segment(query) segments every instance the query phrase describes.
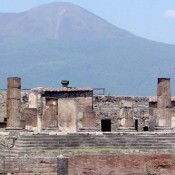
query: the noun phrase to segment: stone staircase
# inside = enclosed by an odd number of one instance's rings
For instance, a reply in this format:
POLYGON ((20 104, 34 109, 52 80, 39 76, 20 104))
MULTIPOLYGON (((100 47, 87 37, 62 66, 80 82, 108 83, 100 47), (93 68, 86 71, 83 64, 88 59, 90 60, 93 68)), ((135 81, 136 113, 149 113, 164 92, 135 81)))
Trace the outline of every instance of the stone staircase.
POLYGON ((43 150, 52 150, 66 148, 106 148, 127 149, 150 150, 173 150, 175 147, 175 133, 153 133, 149 132, 139 133, 135 132, 133 133, 96 133, 98 134, 92 133, 76 133, 61 135, 38 134, 34 135, 30 134, 31 135, 24 134, 26 135, 20 135, 18 140, 16 142, 13 150, 20 151, 43 150))

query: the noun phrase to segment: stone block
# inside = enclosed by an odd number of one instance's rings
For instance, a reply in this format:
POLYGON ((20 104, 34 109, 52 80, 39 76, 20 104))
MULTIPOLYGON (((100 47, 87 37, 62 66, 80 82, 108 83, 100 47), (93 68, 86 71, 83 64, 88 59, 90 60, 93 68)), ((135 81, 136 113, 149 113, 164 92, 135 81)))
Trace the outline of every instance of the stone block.
POLYGON ((17 99, 9 99, 7 102, 7 111, 10 110, 10 111, 13 110, 20 110, 21 106, 21 101, 17 99))
POLYGON ((7 80, 7 87, 10 88, 21 88, 21 78, 17 77, 9 77, 7 80))
POLYGON ((145 123, 145 121, 144 120, 139 118, 139 120, 138 118, 136 124, 137 124, 136 128, 138 132, 140 132, 144 131, 145 123))
POLYGON ((10 99, 14 99, 21 100, 21 89, 17 88, 9 88, 7 91, 7 98, 10 99))
POLYGON ((157 92, 157 96, 171 96, 170 83, 170 78, 158 78, 157 92))
POLYGON ((154 131, 155 129, 156 121, 156 117, 154 116, 149 116, 149 131, 154 131))
POLYGON ((25 125, 28 126, 36 127, 37 125, 37 109, 35 108, 25 108, 22 112, 21 116, 21 120, 24 121, 25 121, 25 125))
POLYGON ((157 99, 158 99, 157 104, 157 108, 170 108, 171 106, 171 97, 169 96, 158 96, 157 99))
POLYGON ((157 123, 156 121, 157 125, 157 126, 162 127, 171 127, 171 108, 160 108, 162 109, 157 109, 156 114, 157 112, 157 123))
POLYGON ((82 123, 83 127, 95 127, 96 125, 96 123, 95 112, 91 111, 92 112, 84 112, 83 114, 82 123))
POLYGON ((43 115, 43 127, 46 128, 44 127, 51 128, 58 128, 58 117, 57 113, 58 113, 57 107, 53 106, 50 106, 45 112, 43 115))

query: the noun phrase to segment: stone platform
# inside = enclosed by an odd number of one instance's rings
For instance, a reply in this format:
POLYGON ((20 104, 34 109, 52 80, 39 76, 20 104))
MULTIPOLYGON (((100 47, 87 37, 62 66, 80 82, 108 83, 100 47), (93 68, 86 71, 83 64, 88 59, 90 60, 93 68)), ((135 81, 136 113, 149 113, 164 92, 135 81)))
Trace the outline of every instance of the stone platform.
POLYGON ((28 151, 28 152, 36 150, 55 150, 60 149, 83 148, 112 148, 124 150, 169 150, 173 151, 175 147, 175 133, 171 131, 163 132, 125 132, 118 132, 112 133, 108 132, 104 133, 99 132, 95 133, 63 133, 57 132, 29 133, 21 132, 16 141, 14 146, 14 150, 21 152, 22 151, 28 151))

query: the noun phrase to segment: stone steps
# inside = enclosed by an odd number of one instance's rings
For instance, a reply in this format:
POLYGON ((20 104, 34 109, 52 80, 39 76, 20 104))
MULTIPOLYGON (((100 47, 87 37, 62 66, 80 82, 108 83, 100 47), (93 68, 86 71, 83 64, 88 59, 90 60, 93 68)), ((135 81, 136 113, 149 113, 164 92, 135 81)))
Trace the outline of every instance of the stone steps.
POLYGON ((154 133, 155 134, 149 133, 144 134, 136 133, 105 133, 98 135, 86 133, 74 133, 76 134, 54 135, 21 135, 15 144, 14 150, 20 151, 25 150, 30 150, 34 149, 41 150, 67 148, 75 148, 98 147, 112 147, 118 149, 152 149, 166 149, 170 150, 175 148, 175 133, 166 134, 154 133))

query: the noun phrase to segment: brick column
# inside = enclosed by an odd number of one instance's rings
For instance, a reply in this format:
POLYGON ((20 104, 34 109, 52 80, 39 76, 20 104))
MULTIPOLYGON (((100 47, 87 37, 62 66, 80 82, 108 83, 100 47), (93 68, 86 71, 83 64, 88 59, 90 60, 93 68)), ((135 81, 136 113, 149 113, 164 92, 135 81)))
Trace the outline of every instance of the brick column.
POLYGON ((157 125, 158 129, 170 129, 171 125, 171 95, 170 82, 170 78, 158 78, 157 96, 157 125))
POLYGON ((20 129, 20 120, 21 116, 20 112, 21 104, 21 78, 17 77, 9 77, 7 80, 7 98, 7 129, 20 129))

